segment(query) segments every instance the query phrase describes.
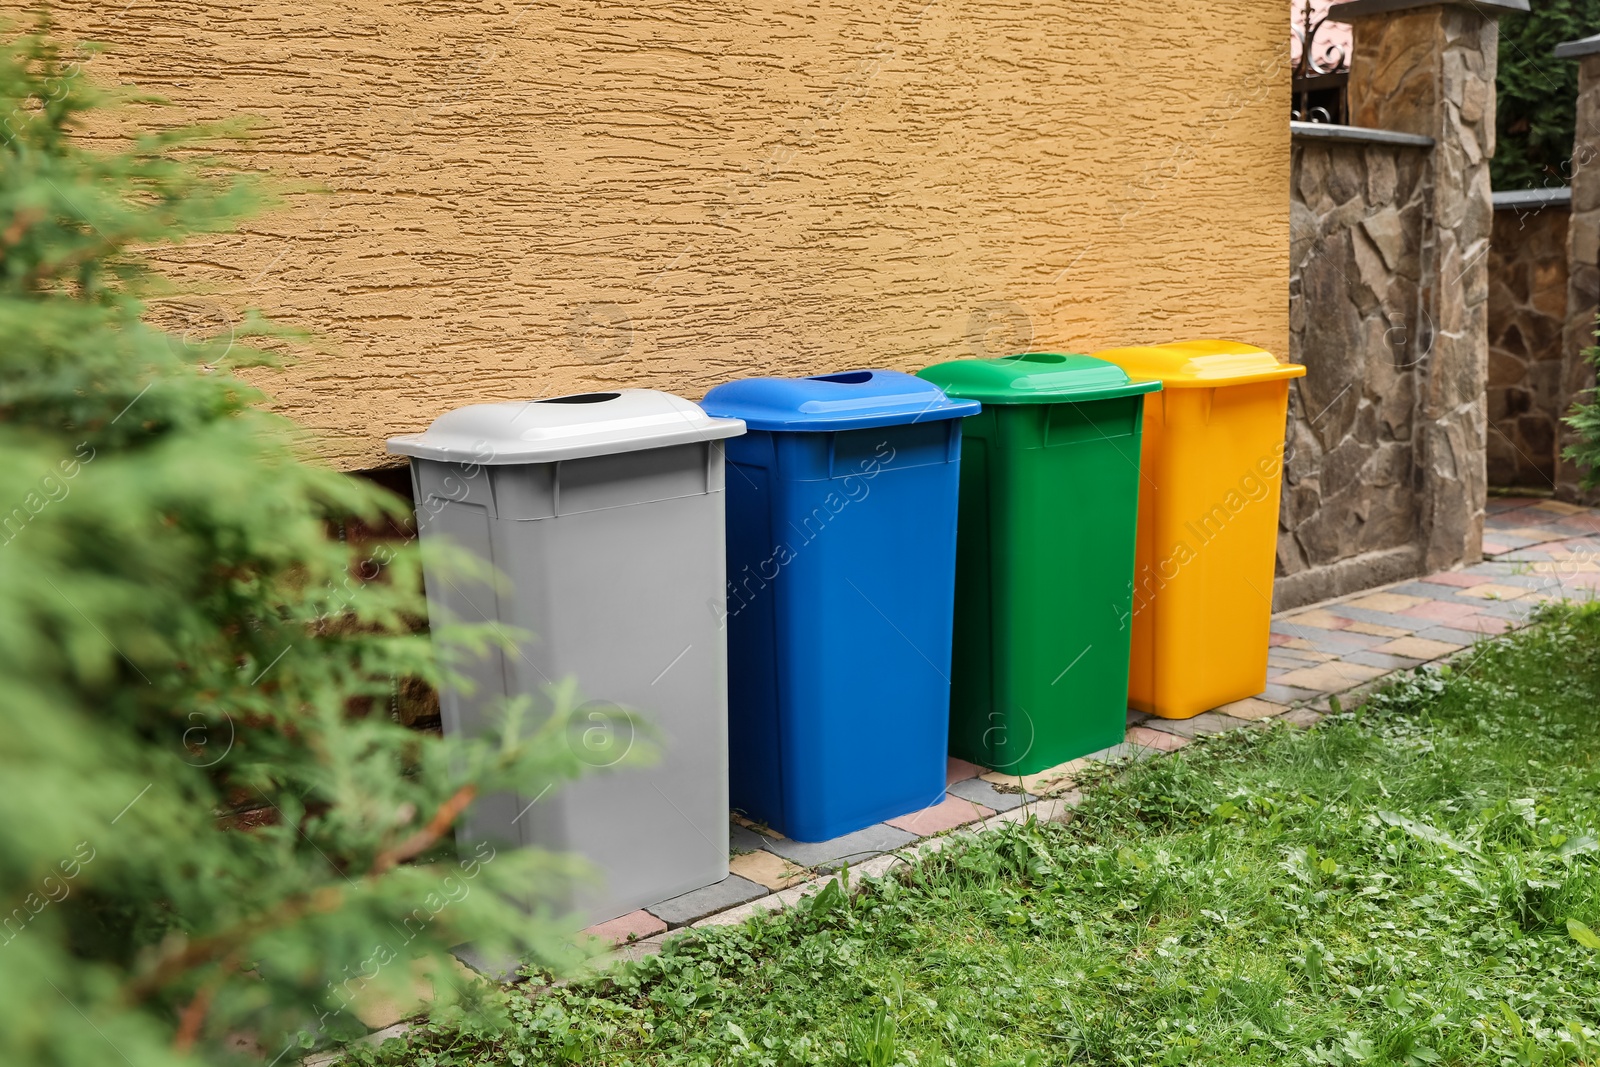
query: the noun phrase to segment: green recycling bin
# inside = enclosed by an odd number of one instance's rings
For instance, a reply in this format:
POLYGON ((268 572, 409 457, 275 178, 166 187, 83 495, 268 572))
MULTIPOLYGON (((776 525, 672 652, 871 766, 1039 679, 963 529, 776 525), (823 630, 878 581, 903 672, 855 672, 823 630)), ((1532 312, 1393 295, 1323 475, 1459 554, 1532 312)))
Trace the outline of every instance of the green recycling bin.
POLYGON ((953 755, 1005 773, 1030 774, 1122 742, 1125 736, 1144 394, 1161 389, 1159 381, 1134 381, 1117 365, 1079 354, 1031 353, 1002 358, 950 361, 918 372, 953 397, 981 401, 984 410, 964 421, 961 462, 949 750, 953 755))

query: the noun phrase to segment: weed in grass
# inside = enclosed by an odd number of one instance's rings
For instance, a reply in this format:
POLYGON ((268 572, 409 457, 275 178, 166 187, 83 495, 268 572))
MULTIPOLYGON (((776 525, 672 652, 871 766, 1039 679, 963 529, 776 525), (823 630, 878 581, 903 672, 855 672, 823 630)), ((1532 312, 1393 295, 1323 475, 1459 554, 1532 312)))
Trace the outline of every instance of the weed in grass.
POLYGON ((505 993, 492 1017, 456 1015, 420 1028, 408 1042, 353 1053, 361 1064, 877 1065, 884 1067, 1071 1064, 1581 1064, 1600 1058, 1600 731, 1600 609, 1556 611, 1538 629, 1476 649, 1468 668, 1422 668, 1310 732, 1279 727, 1212 738, 1161 759, 1126 767, 1091 791, 1072 824, 1014 827, 947 850, 857 896, 833 889, 786 913, 675 940, 664 953, 578 986, 505 993))

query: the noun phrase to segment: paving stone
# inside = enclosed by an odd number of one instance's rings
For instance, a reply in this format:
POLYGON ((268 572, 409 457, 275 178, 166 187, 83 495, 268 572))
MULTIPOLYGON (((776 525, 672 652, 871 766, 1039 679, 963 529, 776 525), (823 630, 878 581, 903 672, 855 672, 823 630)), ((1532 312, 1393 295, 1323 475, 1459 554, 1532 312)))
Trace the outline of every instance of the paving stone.
POLYGON ((1345 605, 1354 608, 1396 614, 1403 614, 1409 609, 1426 602, 1427 597, 1411 596, 1388 592, 1370 593, 1347 601, 1345 605))
POLYGON ((1326 694, 1310 705, 1308 709, 1325 715, 1329 713, 1333 703, 1337 702, 1343 711, 1348 711, 1363 704, 1375 693, 1387 686, 1392 680, 1393 674, 1385 674, 1373 680, 1341 693, 1333 694, 1326 694))
POLYGON ((819 873, 828 874, 835 874, 847 867, 852 871, 858 870, 865 864, 885 854, 877 851, 867 851, 842 857, 817 865, 816 869, 819 873))
MULTIPOLYGON (((1523 589, 1538 589, 1555 580, 1555 576, 1547 573, 1540 573, 1535 566, 1529 564, 1524 572, 1501 575, 1488 576, 1490 580, 1523 589)), ((1579 561, 1567 562, 1568 567, 1578 567, 1582 565, 1579 561)), ((1560 566, 1559 562, 1551 561, 1560 566)))
POLYGON ((752 852, 768 848, 771 842, 787 840, 780 834, 768 828, 758 832, 738 823, 734 823, 730 828, 730 851, 735 853, 752 852))
POLYGON ((931 836, 985 818, 996 813, 993 809, 958 796, 946 795, 940 802, 915 812, 888 820, 889 825, 921 837, 931 836))
POLYGON ((960 781, 975 778, 988 769, 954 756, 947 756, 946 786, 960 781))
POLYGON ((1290 636, 1286 634, 1274 632, 1269 632, 1268 642, 1269 648, 1287 644, 1290 640, 1290 636))
POLYGON ((1303 665, 1324 662, 1339 657, 1331 653, 1320 652, 1314 649, 1306 649, 1284 646, 1269 649, 1268 663, 1272 665, 1284 664, 1303 665))
POLYGON ((1316 725, 1322 721, 1323 715, 1308 708, 1295 708, 1286 713, 1276 721, 1284 722, 1296 727, 1304 728, 1316 725))
MULTIPOLYGON (((1098 762, 1105 763, 1130 758, 1137 760, 1149 757, 1148 750, 1136 743, 1126 741, 1089 754, 1079 759, 1086 762, 1098 762)), ((1146 724, 1151 720, 1147 719, 1146 724)))
POLYGON ((1082 794, 1074 792, 1057 798, 1046 798, 995 816, 990 822, 990 825, 1025 822, 1032 817, 1041 823, 1065 821, 1082 801, 1082 794))
POLYGON ((668 929, 666 923, 648 911, 643 909, 583 929, 584 933, 618 945, 632 939, 640 939, 664 932, 668 929))
POLYGON ((894 827, 879 823, 828 841, 804 843, 786 839, 772 840, 766 845, 767 849, 802 866, 819 867, 830 862, 863 855, 868 856, 898 848, 915 839, 915 835, 894 827))
POLYGON ((1257 721, 1279 715, 1288 708, 1284 705, 1254 697, 1252 697, 1230 703, 1214 710, 1218 713, 1229 717, 1246 721, 1257 721))
POLYGON ((1531 506, 1537 510, 1550 512, 1564 516, 1578 516, 1588 514, 1588 509, 1581 506, 1553 499, 1542 499, 1531 506))
POLYGON ((1585 540, 1570 539, 1538 546, 1554 561, 1582 561, 1594 558, 1596 547, 1593 543, 1585 540))
POLYGON ((1474 605, 1442 600, 1435 600, 1422 603, 1406 610, 1406 614, 1421 619, 1431 620, 1437 623, 1452 623, 1477 614, 1474 605))
POLYGON ((1543 498, 1508 495, 1490 495, 1486 502, 1486 511, 1489 516, 1501 515, 1508 511, 1528 507, 1538 502, 1543 498))
POLYGON ((785 905, 778 893, 773 893, 738 906, 712 915, 691 924, 692 928, 701 928, 715 926, 739 925, 759 914, 781 910, 785 905))
POLYGON ((1308 627, 1292 626, 1290 631, 1292 638, 1288 646, 1293 649, 1307 649, 1334 655, 1341 655, 1347 652, 1360 650, 1381 642, 1382 638, 1348 631, 1331 631, 1308 627))
POLYGON ((1485 517, 1485 530, 1492 532, 1492 536, 1496 537, 1514 531, 1531 528, 1549 520, 1549 516, 1523 508, 1512 512, 1505 512, 1485 517))
POLYGON ((867 861, 851 870, 855 877, 863 879, 872 878, 882 878, 895 868, 909 865, 909 861, 900 855, 893 853, 886 853, 867 861))
POLYGON ((1295 688, 1320 692, 1335 692, 1347 689, 1385 673, 1382 669, 1341 660, 1291 672, 1280 679, 1279 684, 1291 686, 1295 688))
POLYGON ((1414 632, 1421 624, 1413 617, 1393 612, 1379 611, 1357 607, 1343 603, 1328 606, 1330 612, 1364 622, 1400 629, 1406 632, 1414 632))
POLYGON ((993 785, 1016 788, 1039 797, 1063 790, 1073 783, 1076 775, 1092 763, 1113 761, 1125 758, 1143 758, 1149 754, 1142 746, 1125 742, 1027 775, 1001 772, 988 772, 980 777, 993 785))
POLYGON ((980 778, 993 785, 1013 788, 1035 795, 1043 795, 1054 789, 1063 788, 1071 784, 1075 774, 1086 766, 1088 761, 1084 759, 1076 759, 1025 775, 1020 775, 996 771, 984 773, 980 778))
POLYGON ((827 876, 806 882, 773 895, 776 901, 784 907, 791 907, 805 897, 814 895, 819 892, 829 883, 838 879, 832 876, 827 876))
POLYGON ((636 961, 651 956, 660 954, 670 934, 660 934, 619 945, 607 954, 605 962, 636 961))
MULTIPOLYGON (((1147 726, 1138 726, 1129 729, 1127 735, 1129 742, 1148 748, 1163 752, 1170 752, 1189 744, 1189 738, 1147 726)), ((1171 721, 1152 717, 1151 723, 1171 721)))
MULTIPOLYGON (((419 1014, 434 1001, 436 994, 434 977, 429 974, 429 960, 418 959, 410 961, 406 985, 381 986, 364 982, 354 990, 349 1010, 370 1030, 379 1031, 398 1026, 404 1020, 419 1014)), ((459 988, 477 983, 481 977, 457 958, 452 957, 448 964, 454 975, 442 974, 438 978, 459 988)))
POLYGON ((949 844, 956 841, 967 832, 961 834, 953 834, 925 839, 912 846, 896 851, 894 855, 905 856, 913 859, 935 854, 941 851, 949 844))
POLYGON ((1511 550, 1511 546, 1487 539, 1483 541, 1482 547, 1485 554, 1495 556, 1503 554, 1511 550))
POLYGON ((1126 725, 1131 726, 1138 725, 1151 717, 1149 713, 1130 708, 1126 714, 1126 725))
POLYGON ((1561 526, 1577 529, 1587 534, 1600 533, 1600 516, 1590 511, 1582 515, 1578 515, 1562 521, 1561 526))
POLYGON ((1427 576, 1421 579, 1422 583, 1440 585, 1459 588, 1470 588, 1483 582, 1483 577, 1478 574, 1460 571, 1452 571, 1427 576))
POLYGON ((1484 599, 1471 602, 1474 616, 1484 616, 1515 620, 1522 620, 1531 616, 1537 609, 1540 600, 1535 598, 1539 595, 1527 590, 1522 590, 1522 596, 1515 600, 1500 600, 1484 599))
POLYGON ((1489 582, 1461 589, 1459 596, 1490 600, 1511 601, 1519 598, 1526 594, 1526 588, 1508 584, 1495 582, 1489 582))
POLYGON ((1503 551, 1496 555, 1503 555, 1512 552, 1525 550, 1533 546, 1548 543, 1546 536, 1542 534, 1530 536, 1526 531, 1520 530, 1513 532, 1502 529, 1494 532, 1492 538, 1503 551))
POLYGON ((1415 636, 1427 640, 1454 644, 1460 647, 1467 647, 1472 645, 1482 638, 1482 634, 1468 632, 1461 629, 1441 625, 1419 631, 1415 636))
POLYGON ((1600 562, 1579 559, 1557 561, 1551 560, 1534 562, 1527 565, 1529 570, 1535 574, 1551 574, 1562 575, 1570 573, 1591 572, 1600 571, 1600 562))
POLYGON ((1568 535, 1559 530, 1546 527, 1532 526, 1502 531, 1497 529, 1495 537, 1499 540, 1513 542, 1521 540, 1525 546, 1547 544, 1568 539, 1568 535))
POLYGON ((1373 651, 1364 651, 1349 654, 1344 661, 1357 663, 1389 672, 1414 668, 1424 662, 1423 659, 1395 655, 1373 651))
MULTIPOLYGON (((1393 591, 1397 594, 1417 597, 1426 600, 1448 600, 1460 595, 1460 590, 1450 587, 1446 587, 1427 582, 1417 580, 1399 584, 1393 587, 1393 591)), ((1493 576, 1484 576, 1479 579, 1479 585, 1493 580, 1493 576)))
POLYGON ((1385 654, 1422 660, 1433 660, 1461 650, 1462 644, 1416 636, 1395 639, 1370 651, 1375 654, 1385 654))
POLYGON ((1482 614, 1478 614, 1459 621, 1454 624, 1457 628, 1484 635, 1498 636, 1518 627, 1521 621, 1482 614))
POLYGON ((1193 738, 1198 736, 1222 733, 1248 726, 1249 722, 1214 711, 1207 711, 1186 719, 1153 719, 1147 726, 1153 729, 1182 737, 1193 738))
POLYGON ((1386 638, 1393 638, 1403 636, 1412 632, 1413 629, 1351 619, 1348 631, 1386 638))
POLYGON ((526 976, 520 973, 523 963, 512 955, 490 956, 485 954, 475 944, 458 944, 450 949, 450 954, 471 971, 504 985, 525 981, 526 976))
POLYGON ((765 836, 775 836, 780 838, 785 836, 762 823, 750 819, 736 810, 730 816, 732 822, 738 825, 757 832, 765 836))
POLYGON ((809 870, 764 849, 733 856, 729 861, 730 872, 772 890, 785 889, 811 876, 809 870))
POLYGON ((1339 630, 1347 628, 1351 620, 1334 614, 1323 608, 1314 608, 1283 616, 1280 621, 1327 630, 1339 630))
POLYGON ((1268 683, 1260 695, 1261 698, 1277 703, 1287 705, 1302 701, 1313 699, 1318 695, 1318 691, 1305 689, 1276 683, 1268 683))
POLYGON ((1033 798, 1030 794, 998 791, 990 782, 979 779, 969 779, 951 785, 948 791, 953 795, 988 808, 996 812, 1006 811, 1018 806, 1033 798))
POLYGON ((647 911, 667 923, 669 928, 681 926, 708 915, 765 895, 770 891, 768 887, 731 873, 723 880, 649 907, 647 911))

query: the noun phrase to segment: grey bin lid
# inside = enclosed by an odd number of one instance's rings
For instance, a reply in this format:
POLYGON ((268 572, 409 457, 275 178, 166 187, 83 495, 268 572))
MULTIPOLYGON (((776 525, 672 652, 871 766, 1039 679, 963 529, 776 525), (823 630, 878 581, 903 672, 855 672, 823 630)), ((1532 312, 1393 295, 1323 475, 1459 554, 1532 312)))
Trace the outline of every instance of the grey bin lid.
POLYGON ((549 398, 541 400, 469 405, 441 415, 422 433, 388 439, 388 452, 433 461, 491 465, 553 462, 726 438, 746 432, 742 420, 710 417, 695 403, 669 393, 646 389, 624 389, 549 398))

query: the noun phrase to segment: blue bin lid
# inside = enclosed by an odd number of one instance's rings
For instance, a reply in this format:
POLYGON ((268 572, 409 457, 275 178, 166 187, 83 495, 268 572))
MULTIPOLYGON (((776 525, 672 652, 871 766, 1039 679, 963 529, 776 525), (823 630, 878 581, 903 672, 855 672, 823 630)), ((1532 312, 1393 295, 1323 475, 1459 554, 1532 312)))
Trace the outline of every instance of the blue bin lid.
POLYGON ((728 382, 709 391, 700 405, 709 416, 744 420, 749 429, 775 431, 827 431, 895 425, 968 417, 982 410, 976 401, 949 398, 938 385, 905 373, 886 370, 859 370, 798 378, 758 377, 728 382))

